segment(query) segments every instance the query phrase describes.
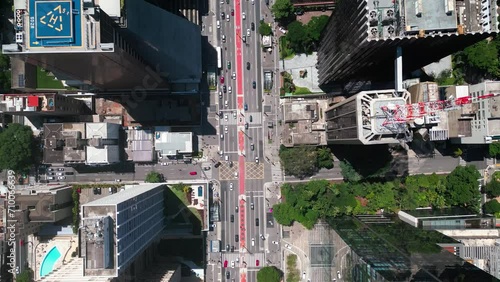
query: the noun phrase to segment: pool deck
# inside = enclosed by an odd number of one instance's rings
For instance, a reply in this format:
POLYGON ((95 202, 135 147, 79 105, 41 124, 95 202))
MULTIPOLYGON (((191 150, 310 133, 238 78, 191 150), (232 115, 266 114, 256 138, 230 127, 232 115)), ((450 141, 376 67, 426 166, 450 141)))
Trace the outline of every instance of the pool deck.
POLYGON ((30 268, 34 269, 35 275, 35 281, 41 280, 40 274, 40 270, 41 264, 47 253, 55 246, 56 246, 61 254, 61 259, 58 260, 54 266, 54 270, 56 270, 64 264, 68 263, 72 259, 71 254, 77 249, 78 245, 78 239, 76 235, 72 236, 58 236, 48 240, 43 240, 39 241, 39 238, 33 236, 32 240, 35 249, 34 251, 34 255, 31 254, 28 256, 33 258, 30 264, 30 268))

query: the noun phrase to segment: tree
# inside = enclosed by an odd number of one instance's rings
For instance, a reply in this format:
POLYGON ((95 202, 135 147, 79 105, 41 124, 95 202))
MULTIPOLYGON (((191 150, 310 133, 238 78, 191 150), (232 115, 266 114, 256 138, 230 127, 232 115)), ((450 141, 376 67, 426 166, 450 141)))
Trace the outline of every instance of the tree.
POLYGON ((458 158, 458 157, 462 156, 463 152, 460 148, 457 148, 454 152, 454 157, 458 158))
POLYGON ((493 199, 487 202, 483 205, 484 211, 485 213, 490 214, 494 214, 500 212, 500 203, 495 199, 493 199))
POLYGON ((492 181, 488 183, 485 187, 485 192, 487 193, 490 198, 492 198, 500 196, 500 182, 495 179, 492 180, 492 181))
POLYGON ((310 38, 310 40, 316 43, 318 43, 322 32, 326 26, 329 20, 329 17, 325 15, 322 15, 318 17, 312 17, 311 19, 306 26, 306 30, 309 38, 310 38))
POLYGON ((318 170, 317 163, 317 155, 316 148, 312 147, 301 146, 299 147, 287 148, 282 145, 279 152, 280 159, 286 174, 289 175, 293 175, 299 178, 304 178, 304 177, 313 175, 318 170))
POLYGON ((10 60, 9 56, 1 54, 0 55, 0 90, 8 91, 11 87, 11 73, 10 60))
POLYGON ((17 172, 26 172, 34 162, 34 152, 36 149, 34 145, 34 137, 31 128, 20 124, 12 123, 0 134, 0 169, 11 169, 17 172))
POLYGON ((280 282, 283 276, 283 274, 280 270, 273 266, 267 266, 260 269, 257 274, 257 281, 260 282, 280 282))
POLYGON ((340 162, 341 173, 344 179, 345 180, 349 182, 359 182, 362 178, 362 177, 354 168, 350 163, 349 161, 345 160, 340 162))
POLYGON ((478 180, 481 176, 476 167, 474 166, 469 165, 465 166, 458 166, 446 177, 446 185, 445 198, 448 205, 467 207, 477 210, 480 197, 480 192, 478 186, 478 180))
POLYGON ((318 166, 319 168, 323 168, 330 169, 334 167, 333 158, 330 148, 326 147, 322 147, 324 148, 318 148, 317 151, 318 166))
POLYGON ((288 26, 288 32, 286 36, 290 46, 296 53, 303 53, 308 51, 310 44, 310 40, 307 34, 305 26, 301 22, 297 21, 292 21, 288 26))
POLYGON ((262 20, 261 19, 259 26, 259 34, 263 36, 268 36, 272 34, 272 29, 269 24, 266 23, 262 20))
POLYGON ((494 142, 489 144, 489 155, 494 158, 495 158, 500 155, 500 142, 494 142))
POLYGON ((150 183, 159 183, 163 181, 163 175, 155 171, 151 171, 146 175, 145 182, 150 183))
POLYGON ((32 270, 29 268, 25 270, 18 275, 16 277, 15 281, 20 282, 29 282, 34 281, 33 279, 34 275, 33 270, 32 270))
POLYGON ((499 77, 499 67, 498 52, 497 47, 494 43, 489 40, 484 40, 475 44, 464 49, 463 53, 464 53, 467 63, 472 67, 491 76, 495 77, 499 77))
POLYGON ((292 206, 286 203, 281 203, 273 206, 273 215, 277 222, 285 226, 291 226, 295 220, 295 216, 296 212, 292 206))
POLYGON ((271 7, 271 11, 278 22, 283 22, 289 19, 293 16, 295 10, 293 5, 290 0, 276 0, 275 4, 271 7))

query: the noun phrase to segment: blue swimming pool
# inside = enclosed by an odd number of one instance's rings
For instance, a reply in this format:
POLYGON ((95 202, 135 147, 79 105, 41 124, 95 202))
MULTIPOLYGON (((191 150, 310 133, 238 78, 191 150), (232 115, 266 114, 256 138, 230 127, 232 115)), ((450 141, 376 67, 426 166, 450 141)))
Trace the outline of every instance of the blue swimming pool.
POLYGON ((43 277, 47 275, 51 272, 52 272, 55 264, 60 258, 61 254, 55 245, 47 254, 43 260, 41 265, 40 272, 40 277, 43 277))

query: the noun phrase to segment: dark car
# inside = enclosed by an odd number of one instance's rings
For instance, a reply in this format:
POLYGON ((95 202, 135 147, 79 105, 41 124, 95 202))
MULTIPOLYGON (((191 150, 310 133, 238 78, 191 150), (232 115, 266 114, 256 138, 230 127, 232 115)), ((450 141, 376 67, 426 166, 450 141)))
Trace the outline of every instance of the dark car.
POLYGON ((74 172, 65 172, 65 175, 74 175, 74 172))
POLYGON ((98 195, 99 191, 98 193, 98 188, 94 188, 93 190, 93 194, 96 195, 98 195))
POLYGON ((53 172, 48 172, 47 175, 48 175, 52 176, 56 174, 53 172))
POLYGON ((299 16, 304 15, 304 11, 303 10, 299 10, 294 13, 299 16))
POLYGON ((225 13, 223 12, 221 12, 221 18, 224 19, 225 19, 225 13))
POLYGON ((254 31, 255 29, 255 25, 252 21, 251 26, 251 30, 254 31))
POLYGON ((102 189, 101 188, 97 188, 98 195, 101 195, 102 191, 102 189))
POLYGON ((233 222, 234 222, 234 215, 231 215, 230 217, 230 221, 233 222))
POLYGON ((223 85, 223 92, 226 93, 227 91, 226 85, 223 85))
POLYGON ((231 252, 234 252, 234 246, 231 246, 231 252))
POLYGON ((221 162, 217 162, 214 166, 216 168, 218 168, 221 164, 221 162))
POLYGON ((256 82, 254 81, 253 80, 252 85, 253 89, 256 89, 256 82))
POLYGON ((259 226, 259 220, 257 217, 255 220, 255 225, 258 226, 259 226))
POLYGON ((253 150, 254 152, 254 146, 253 142, 250 146, 252 152, 253 150))
POLYGON ((231 16, 234 16, 234 9, 232 9, 231 12, 231 16))
POLYGON ((248 109, 248 105, 246 102, 244 105, 244 110, 247 111, 248 109))
POLYGON ((247 70, 250 70, 251 65, 250 62, 247 62, 246 65, 247 70))
POLYGON ((248 129, 249 125, 248 123, 245 123, 245 129, 248 129))
POLYGON ((251 114, 249 118, 250 122, 254 121, 253 120, 253 118, 251 114))
POLYGON ((229 279, 230 279, 230 272, 228 271, 226 271, 226 278, 229 279))
POLYGON ((115 194, 113 193, 117 193, 117 188, 115 187, 112 188, 112 193, 115 194))
MULTIPOLYGON (((230 250, 230 246, 228 243, 226 246, 226 251, 229 251, 230 250)), ((233 248, 233 250, 234 250, 234 249, 233 248)))
POLYGON ((235 242, 239 242, 239 235, 235 235, 235 242))

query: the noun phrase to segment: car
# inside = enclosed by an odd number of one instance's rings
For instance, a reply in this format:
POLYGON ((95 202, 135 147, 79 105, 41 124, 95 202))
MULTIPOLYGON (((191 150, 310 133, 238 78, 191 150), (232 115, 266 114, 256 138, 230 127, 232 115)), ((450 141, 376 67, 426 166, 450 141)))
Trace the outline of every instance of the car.
POLYGON ((237 114, 234 110, 233 113, 233 118, 237 119, 235 118, 237 118, 237 114))
POLYGON ((247 62, 246 65, 247 70, 250 70, 251 65, 250 62, 247 62))
POLYGON ((220 167, 221 163, 222 162, 218 162, 213 166, 216 168, 220 167))
POLYGON ((54 169, 52 168, 48 168, 47 171, 54 171, 54 169))
POLYGON ((272 244, 278 245, 280 244, 276 241, 272 241, 272 244))
POLYGON ((65 171, 65 168, 57 168, 57 171, 65 171))
POLYGON ((221 27, 220 21, 218 20, 217 19, 216 26, 217 24, 217 29, 220 29, 221 27))
POLYGON ((230 218, 230 222, 234 222, 234 215, 231 215, 230 218))
POLYGON ((196 171, 193 171, 189 172, 189 174, 195 176, 193 175, 197 175, 197 172, 196 171))
POLYGON ((222 37, 222 42, 225 43, 226 41, 226 37, 227 36, 223 35, 222 35, 221 39, 222 37))
POLYGON ((65 172, 65 175, 74 175, 74 172, 65 172))
POLYGON ((256 82, 254 81, 253 80, 252 85, 253 89, 256 89, 256 82))
POLYGON ((234 175, 237 179, 238 175, 238 172, 234 172, 234 175))
POLYGON ((252 211, 253 209, 254 211, 254 205, 253 201, 250 205, 252 211))
POLYGON ((230 16, 228 15, 230 14, 226 15, 226 21, 229 22, 230 20, 230 16))
POLYGON ((219 91, 219 99, 222 99, 222 91, 219 91))
POLYGON ((231 16, 234 16, 234 9, 231 9, 231 16))
POLYGON ((285 244, 285 246, 287 249, 291 249, 291 245, 287 244, 285 244))
POLYGON ((236 74, 234 71, 232 74, 232 79, 235 80, 236 78, 236 74))
POLYGON ((226 279, 230 279, 230 272, 228 271, 226 271, 226 279))
POLYGON ((239 209, 237 205, 235 208, 235 212, 238 213, 239 209))
POLYGON ((228 90, 229 94, 233 93, 232 92, 232 87, 230 86, 229 85, 228 90))
POLYGON ((225 17, 225 13, 223 12, 221 12, 221 18, 224 19, 225 17))
POLYGON ((254 146, 253 142, 250 146, 252 152, 253 150, 254 152, 254 146))
POLYGON ((258 260, 256 260, 256 266, 259 266, 260 265, 260 261, 258 260))
POLYGON ((255 29, 255 25, 253 21, 251 24, 251 30, 254 31, 255 29))
POLYGON ((121 182, 121 179, 115 179, 115 182, 121 182))
POLYGON ((231 69, 231 62, 229 61, 227 61, 227 68, 230 69, 231 69))
POLYGON ((113 193, 117 193, 117 188, 115 187, 113 187, 112 190, 113 193))
POLYGON ((223 113, 222 111, 221 111, 219 111, 219 117, 221 117, 222 119, 223 113))
POLYGON ((340 271, 337 271, 337 278, 340 279, 342 278, 341 273, 340 271))
POLYGON ((224 135, 222 134, 220 134, 220 138, 221 140, 224 139, 224 135))
POLYGON ((243 35, 242 40, 244 42, 246 42, 246 35, 243 35))
POLYGON ((234 252, 234 246, 231 246, 231 252, 234 252))
POLYGON ((99 188, 94 188, 93 190, 93 194, 96 195, 98 195, 98 190, 97 189, 99 188))
POLYGON ((228 126, 225 126, 224 129, 224 130, 227 134, 228 130, 228 126))
POLYGON ((57 175, 60 176, 64 175, 64 173, 62 172, 58 172, 57 175))
POLYGON ((229 4, 230 2, 230 0, 226 0, 226 3, 229 4))
POLYGON ((253 0, 251 0, 251 1, 251 2, 253 6, 255 1, 253 0))
POLYGON ((253 120, 253 118, 251 114, 249 117, 249 121, 252 122, 253 120))
POLYGON ((242 19, 245 20, 246 19, 246 15, 244 11, 242 14, 242 19))
POLYGON ((222 88, 224 93, 228 92, 227 91, 227 88, 224 84, 222 88))
POLYGON ((294 13, 299 16, 304 15, 304 10, 299 10, 294 13))
POLYGON ((279 31, 283 33, 284 34, 288 33, 286 32, 288 31, 283 28, 283 27, 279 27, 279 31))
POLYGON ((234 190, 233 189, 233 183, 230 183, 230 191, 234 190))
POLYGON ((248 109, 248 105, 246 102, 244 105, 244 110, 247 111, 248 109))
POLYGON ((265 240, 265 236, 262 234, 261 233, 260 238, 263 240, 265 240))
POLYGON ((255 158, 255 162, 258 163, 259 163, 259 158, 257 155, 255 158))
POLYGON ((306 273, 305 270, 302 274, 302 279, 304 279, 305 281, 306 277, 306 273))
POLYGON ((229 159, 228 155, 225 155, 224 157, 225 161, 228 161, 229 159))
POLYGON ((224 120, 227 121, 228 119, 228 115, 226 113, 224 116, 224 120))
POLYGON ((228 262, 226 259, 224 262, 224 268, 227 268, 228 264, 228 262))
POLYGON ((225 78, 224 80, 224 76, 221 76, 220 79, 220 83, 223 84, 224 84, 225 78))
POLYGON ((108 190, 109 194, 113 194, 113 191, 111 187, 109 187, 108 190))
POLYGON ((229 251, 230 250, 230 246, 228 243, 226 246, 226 251, 229 251))
POLYGON ((231 268, 234 268, 235 266, 235 262, 233 261, 231 261, 231 268))
POLYGON ((208 171, 212 168, 210 166, 206 166, 204 167, 203 168, 204 171, 208 171))
POLYGON ((255 225, 258 226, 259 226, 259 218, 256 218, 255 221, 255 225))
POLYGON ((228 100, 225 100, 224 105, 226 107, 228 107, 228 100))
POLYGON ((235 242, 239 242, 239 235, 235 235, 235 242))
POLYGON ((247 123, 245 123, 245 129, 248 129, 249 128, 249 124, 247 123))
POLYGON ((250 29, 247 29, 247 36, 250 37, 250 29))
POLYGON ((251 243, 252 246, 255 246, 255 238, 252 238, 251 243))
POLYGON ((51 176, 46 177, 47 180, 55 180, 55 177, 51 176))
POLYGON ((52 176, 56 174, 53 172, 48 172, 47 175, 52 176))

